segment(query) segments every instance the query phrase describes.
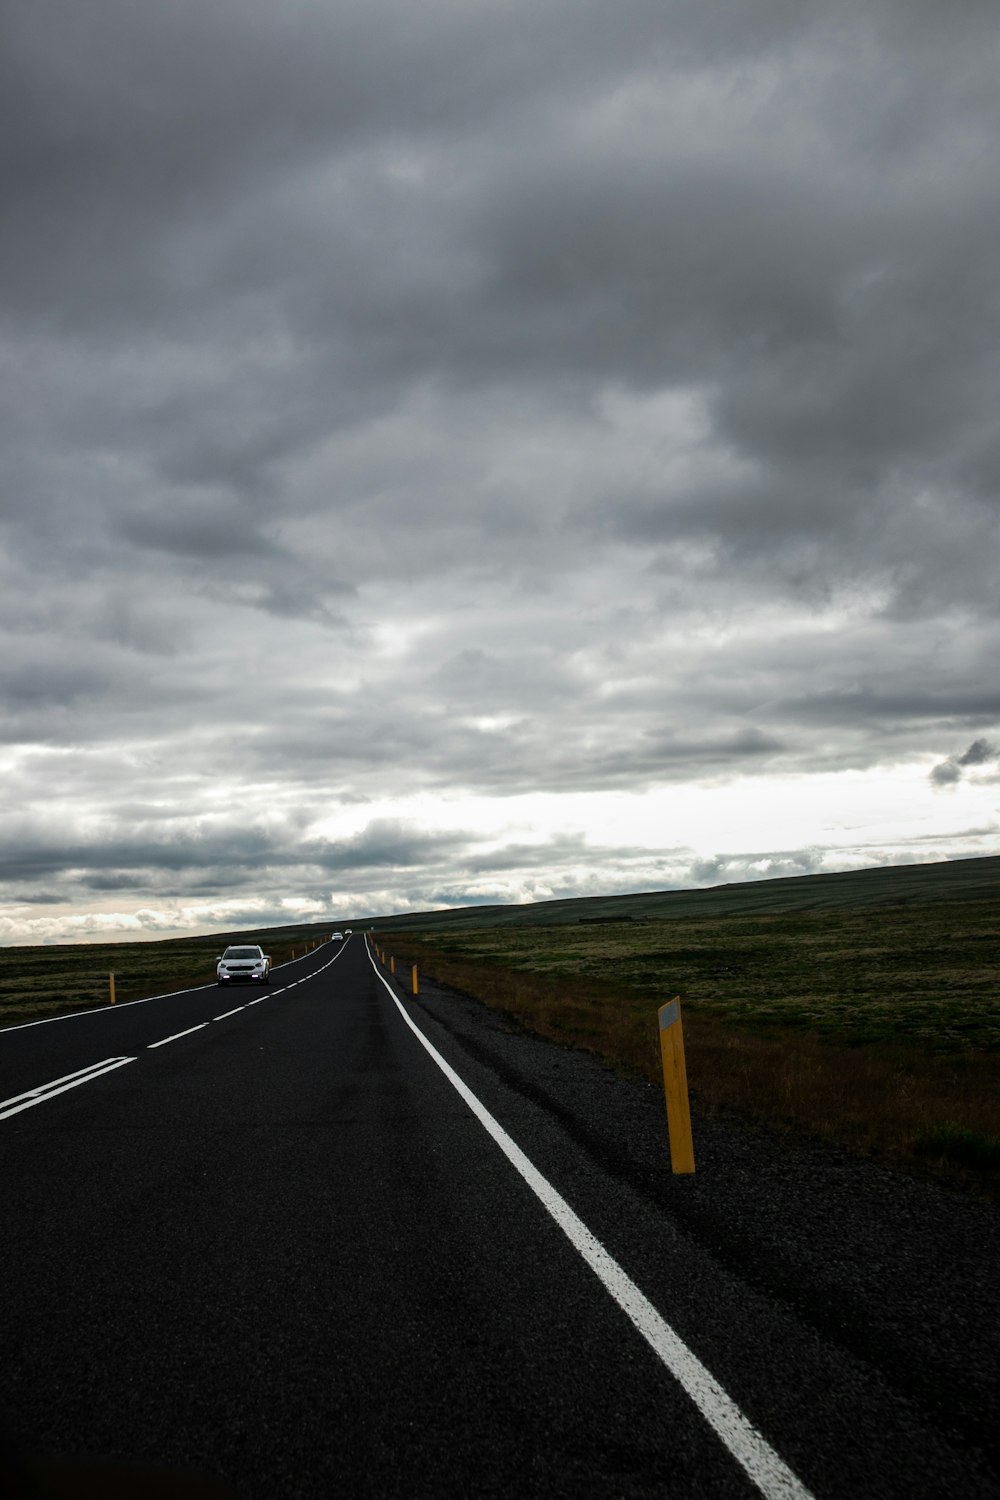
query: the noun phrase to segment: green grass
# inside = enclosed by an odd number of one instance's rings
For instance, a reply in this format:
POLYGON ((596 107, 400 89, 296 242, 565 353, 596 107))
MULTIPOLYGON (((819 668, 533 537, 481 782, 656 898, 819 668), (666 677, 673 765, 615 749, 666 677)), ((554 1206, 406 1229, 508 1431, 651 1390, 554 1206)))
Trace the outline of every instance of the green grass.
POLYGON ((689 1009, 749 1029, 798 1029, 853 1046, 905 1042, 936 1051, 1000 1052, 1000 976, 996 963, 1000 937, 999 900, 914 906, 788 911, 771 915, 685 916, 666 921, 653 918, 611 925, 513 926, 430 930, 420 936, 442 955, 526 974, 606 986, 651 1009, 679 992, 689 1009))
POLYGON ((920 1132, 913 1143, 917 1154, 926 1157, 937 1157, 977 1171, 989 1171, 1000 1169, 1000 1136, 990 1135, 959 1125, 952 1121, 946 1121, 930 1130, 920 1132))

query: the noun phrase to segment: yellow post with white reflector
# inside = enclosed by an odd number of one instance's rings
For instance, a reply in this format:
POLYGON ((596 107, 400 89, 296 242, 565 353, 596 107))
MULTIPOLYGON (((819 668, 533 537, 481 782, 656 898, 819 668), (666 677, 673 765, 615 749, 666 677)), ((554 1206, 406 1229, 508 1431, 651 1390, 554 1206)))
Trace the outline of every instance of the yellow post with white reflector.
POLYGON ((115 982, 115 977, 114 973, 109 973, 109 982, 110 992, 109 1001, 112 1006, 116 1003, 115 982))
POLYGON ((664 1083, 672 1170, 674 1174, 689 1174, 695 1171, 689 1100, 679 996, 659 1008, 658 1014, 660 1046, 664 1083))

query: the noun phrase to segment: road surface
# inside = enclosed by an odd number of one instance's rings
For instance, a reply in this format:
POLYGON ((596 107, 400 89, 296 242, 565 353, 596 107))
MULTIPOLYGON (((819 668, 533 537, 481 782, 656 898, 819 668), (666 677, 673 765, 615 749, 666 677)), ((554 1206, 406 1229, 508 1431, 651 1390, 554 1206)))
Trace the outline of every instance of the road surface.
POLYGON ((31 1451, 120 1456, 228 1478, 240 1496, 441 1496, 900 1497, 997 1497, 996 1212, 833 1159, 786 1154, 763 1138, 696 1121, 697 1178, 670 1178, 661 1100, 579 1056, 514 1032, 474 1003, 431 986, 414 1001, 356 937, 275 969, 269 989, 202 989, 0 1032, 4 1424, 31 1451))

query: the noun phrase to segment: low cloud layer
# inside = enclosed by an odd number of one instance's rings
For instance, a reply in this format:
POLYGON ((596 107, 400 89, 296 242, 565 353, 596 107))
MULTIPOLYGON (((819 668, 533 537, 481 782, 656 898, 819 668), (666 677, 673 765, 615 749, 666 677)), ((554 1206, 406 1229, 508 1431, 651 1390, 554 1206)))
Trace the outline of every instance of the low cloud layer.
POLYGON ((220 910, 282 910, 282 900, 396 906, 481 899, 491 864, 496 898, 720 878, 840 862, 985 852, 995 832, 998 618, 997 256, 995 19, 984 6, 937 12, 888 0, 843 6, 575 0, 402 4, 188 0, 169 6, 12 0, 0 66, 4 235, 0 244, 0 702, 0 758, 5 780, 0 936, 59 936, 114 920, 210 926, 220 910), (776 807, 772 843, 707 810, 702 839, 677 832, 670 789, 734 787, 776 807), (612 799, 663 791, 665 811, 641 846, 600 824, 612 799), (794 848, 780 819, 784 786, 815 776, 829 808, 794 848), (523 865, 531 823, 506 811, 528 797, 548 871, 523 865))

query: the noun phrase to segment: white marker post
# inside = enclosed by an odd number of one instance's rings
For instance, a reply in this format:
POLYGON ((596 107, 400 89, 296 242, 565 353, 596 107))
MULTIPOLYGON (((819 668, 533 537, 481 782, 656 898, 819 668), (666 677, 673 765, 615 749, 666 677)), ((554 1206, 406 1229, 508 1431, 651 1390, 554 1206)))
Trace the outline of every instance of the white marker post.
POLYGON ((665 1091, 672 1170, 674 1174, 692 1174, 695 1170, 688 1090, 679 997, 676 997, 658 1010, 660 1047, 665 1091))

